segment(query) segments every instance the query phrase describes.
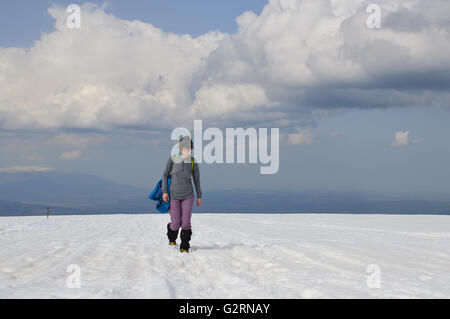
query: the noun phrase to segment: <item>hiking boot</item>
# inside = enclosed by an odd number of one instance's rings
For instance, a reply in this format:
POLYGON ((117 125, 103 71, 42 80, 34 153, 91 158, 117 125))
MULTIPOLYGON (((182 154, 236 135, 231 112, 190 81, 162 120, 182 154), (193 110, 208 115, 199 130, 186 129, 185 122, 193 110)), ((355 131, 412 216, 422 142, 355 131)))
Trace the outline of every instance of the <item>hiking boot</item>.
POLYGON ((170 225, 170 223, 168 223, 167 226, 167 234, 169 241, 169 245, 173 246, 174 245, 176 244, 176 240, 178 236, 178 230, 176 231, 171 230, 170 225))
POLYGON ((182 230, 180 236, 181 240, 180 251, 183 252, 189 252, 190 245, 189 243, 191 239, 192 234, 192 230, 188 229, 190 230, 182 230))

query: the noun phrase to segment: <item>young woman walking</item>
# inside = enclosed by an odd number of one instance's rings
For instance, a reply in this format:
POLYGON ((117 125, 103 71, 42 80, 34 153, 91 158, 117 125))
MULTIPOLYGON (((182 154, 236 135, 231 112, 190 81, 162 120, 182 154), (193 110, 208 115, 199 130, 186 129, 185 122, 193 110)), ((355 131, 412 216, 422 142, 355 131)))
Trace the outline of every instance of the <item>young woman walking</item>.
POLYGON ((163 175, 162 182, 163 200, 170 203, 170 222, 167 226, 167 235, 169 240, 169 244, 173 246, 176 245, 176 240, 181 226, 181 232, 180 237, 181 239, 180 252, 189 252, 190 244, 192 233, 191 221, 194 198, 194 193, 192 183, 192 177, 194 182, 197 199, 197 206, 200 206, 202 202, 202 195, 200 183, 200 178, 199 165, 195 161, 191 153, 194 146, 189 136, 185 136, 179 140, 179 152, 175 156, 171 156, 168 160, 163 175), (168 192, 168 180, 169 176, 171 177, 170 190, 170 199, 168 192))

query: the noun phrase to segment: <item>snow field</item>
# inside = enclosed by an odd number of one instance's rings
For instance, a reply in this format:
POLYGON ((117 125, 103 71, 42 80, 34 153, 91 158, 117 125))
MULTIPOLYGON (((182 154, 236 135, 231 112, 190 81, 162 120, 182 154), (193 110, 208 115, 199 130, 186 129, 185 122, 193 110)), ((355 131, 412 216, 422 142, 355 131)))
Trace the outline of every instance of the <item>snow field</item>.
POLYGON ((176 248, 168 246, 166 231, 169 215, 134 215, 51 216, 48 220, 44 217, 0 217, 0 298, 450 298, 450 216, 362 215, 252 214, 193 214, 193 231, 190 254, 181 254, 176 248), (77 265, 81 271, 81 288, 68 288, 67 279, 73 274, 67 271, 69 265, 77 265), (380 288, 371 287, 367 280, 378 275, 380 288), (379 273, 368 272, 369 264, 378 267, 379 273))

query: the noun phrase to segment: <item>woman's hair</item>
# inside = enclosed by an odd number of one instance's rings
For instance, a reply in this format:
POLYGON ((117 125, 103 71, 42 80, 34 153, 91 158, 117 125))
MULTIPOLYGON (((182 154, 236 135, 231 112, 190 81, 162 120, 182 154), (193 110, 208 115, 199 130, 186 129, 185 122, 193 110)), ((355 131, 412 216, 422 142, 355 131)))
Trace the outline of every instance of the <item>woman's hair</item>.
POLYGON ((190 142, 190 148, 193 149, 194 147, 194 146, 193 142, 189 136, 184 136, 179 139, 179 145, 180 147, 184 147, 187 148, 187 146, 185 144, 190 142))

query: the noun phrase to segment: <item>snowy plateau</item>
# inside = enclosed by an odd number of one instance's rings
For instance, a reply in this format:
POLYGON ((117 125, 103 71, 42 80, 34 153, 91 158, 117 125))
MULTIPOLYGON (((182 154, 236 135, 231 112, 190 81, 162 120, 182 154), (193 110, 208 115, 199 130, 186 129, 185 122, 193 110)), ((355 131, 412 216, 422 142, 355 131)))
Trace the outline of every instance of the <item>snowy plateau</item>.
POLYGON ((193 231, 190 254, 181 254, 176 248, 167 246, 166 227, 169 215, 148 214, 144 215, 96 215, 33 217, 0 217, 0 298, 251 298, 450 298, 450 216, 402 215, 300 214, 194 214, 192 219, 193 231))

